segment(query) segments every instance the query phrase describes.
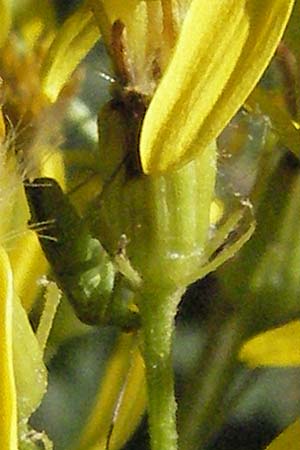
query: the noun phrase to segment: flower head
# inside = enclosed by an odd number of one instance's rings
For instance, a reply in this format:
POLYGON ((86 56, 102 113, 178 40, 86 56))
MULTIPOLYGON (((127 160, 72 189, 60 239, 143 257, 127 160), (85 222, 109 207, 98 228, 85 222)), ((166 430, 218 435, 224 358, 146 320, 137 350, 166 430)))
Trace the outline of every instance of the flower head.
MULTIPOLYGON (((82 15, 86 21, 91 7, 99 24, 104 42, 112 58, 116 73, 125 89, 133 89, 150 100, 142 125, 139 149, 143 171, 148 174, 167 171, 172 168, 181 166, 203 150, 211 141, 217 137, 240 107, 255 86, 269 62, 281 38, 293 6, 294 0, 270 0, 262 2, 258 0, 212 0, 208 2, 204 0, 130 0, 126 3, 120 0, 92 0, 84 4, 82 15)), ((46 91, 50 91, 51 81, 48 76, 55 64, 58 77, 57 55, 61 55, 61 50, 58 46, 48 62, 45 76, 47 80, 46 91)), ((63 63, 64 80, 74 68, 72 56, 68 54, 69 72, 63 63)), ((79 45, 81 58, 95 41, 87 40, 84 53, 82 38, 79 45)), ((67 41, 75 44, 70 31, 67 41)), ((68 46, 63 49, 66 56, 68 46)), ((73 37, 78 32, 73 30, 73 37)), ((57 93, 61 86, 56 86, 57 93)), ((50 94, 55 98, 55 91, 50 94)))
POLYGON ((142 165, 145 173, 161 172, 190 160, 198 153, 202 151, 211 140, 217 137, 245 100, 261 76, 276 48, 289 16, 293 1, 269 1, 265 2, 253 1, 213 1, 193 0, 190 5, 181 28, 173 55, 170 62, 146 114, 142 130, 140 148, 142 165))

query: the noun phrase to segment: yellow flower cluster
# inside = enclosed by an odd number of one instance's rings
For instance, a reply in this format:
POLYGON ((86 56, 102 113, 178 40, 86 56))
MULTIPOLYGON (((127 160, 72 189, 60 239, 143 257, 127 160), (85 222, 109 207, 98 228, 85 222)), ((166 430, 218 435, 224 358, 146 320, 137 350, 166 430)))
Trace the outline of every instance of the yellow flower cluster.
MULTIPOLYGON (((34 121, 34 131, 28 134, 29 146, 41 144, 35 132, 42 123, 44 111, 56 102, 75 69, 101 35, 109 54, 113 59, 115 71, 126 93, 133 93, 145 98, 145 110, 138 143, 139 157, 144 174, 151 176, 168 172, 180 168, 209 149, 233 116, 243 104, 264 72, 282 36, 294 4, 293 0, 135 0, 86 0, 59 29, 55 28, 52 8, 44 1, 31 0, 18 7, 8 0, 1 0, 0 69, 4 84, 13 79, 13 84, 7 86, 6 112, 15 127, 22 119, 24 126, 34 121), (24 40, 21 52, 17 37, 8 34, 13 31, 24 40), (29 67, 35 72, 26 73, 29 67)), ((19 300, 28 311, 37 293, 36 279, 48 269, 40 250, 35 235, 27 229, 28 212, 16 160, 9 152, 10 132, 6 132, 7 124, 0 114, 0 239, 0 368, 0 408, 3 418, 0 422, 0 447, 6 450, 16 450, 18 446, 18 425, 17 412, 25 424, 40 402, 46 388, 46 378, 41 349, 19 300), (24 405, 24 397, 31 400, 24 405), (35 382, 38 373, 40 382, 35 382)), ((58 154, 39 173, 63 180, 64 170, 61 158, 58 154)), ((255 348, 255 358, 258 358, 257 340, 243 348, 242 358, 252 359, 251 349, 255 348)), ((275 363, 268 345, 268 363, 275 363)), ((38 157, 34 164, 40 166, 45 162, 38 157)), ((290 341, 281 339, 282 349, 290 341)), ((299 363, 298 353, 294 360, 299 363)), ((298 333, 299 324, 294 325, 298 333)))

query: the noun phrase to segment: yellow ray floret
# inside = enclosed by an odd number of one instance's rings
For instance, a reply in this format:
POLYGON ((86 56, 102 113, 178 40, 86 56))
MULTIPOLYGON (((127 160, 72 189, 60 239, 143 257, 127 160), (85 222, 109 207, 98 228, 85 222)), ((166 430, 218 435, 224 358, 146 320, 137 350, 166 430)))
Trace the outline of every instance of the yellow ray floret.
POLYGON ((300 420, 298 419, 297 421, 292 424, 282 433, 268 446, 266 450, 285 450, 290 449, 292 450, 297 448, 299 444, 300 438, 300 420))
POLYGON ((42 85, 43 91, 47 97, 51 102, 55 102, 62 89, 78 65, 100 37, 99 31, 92 14, 88 6, 88 2, 84 2, 82 6, 72 15, 65 22, 53 43, 51 47, 42 69, 42 85))
POLYGON ((17 423, 16 400, 16 392, 13 367, 12 336, 12 303, 13 295, 12 274, 7 254, 1 246, 0 249, 0 366, 1 370, 0 385, 0 409, 1 413, 0 426, 0 449, 17 450, 17 423))
POLYGON ((173 167, 177 167, 191 159, 205 148, 210 141, 217 137, 248 96, 258 81, 269 62, 283 33, 293 6, 293 0, 227 0, 217 0, 192 0, 180 33, 173 57, 160 83, 146 114, 142 130, 140 147, 142 165, 145 173, 163 172, 173 167))
POLYGON ((262 333, 248 341, 243 347, 240 354, 240 358, 252 366, 300 366, 300 321, 296 320, 278 328, 262 333))

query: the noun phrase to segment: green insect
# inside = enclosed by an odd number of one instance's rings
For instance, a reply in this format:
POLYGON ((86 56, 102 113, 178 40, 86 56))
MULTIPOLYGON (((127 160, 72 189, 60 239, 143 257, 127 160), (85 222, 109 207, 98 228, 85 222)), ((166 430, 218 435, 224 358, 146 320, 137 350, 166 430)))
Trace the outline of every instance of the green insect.
POLYGON ((139 314, 128 308, 128 301, 133 295, 124 276, 120 274, 114 263, 99 241, 92 236, 87 226, 82 220, 67 196, 56 181, 50 178, 39 178, 31 182, 25 181, 25 190, 31 214, 30 224, 38 224, 43 223, 47 224, 47 236, 39 236, 39 240, 44 253, 52 269, 55 280, 72 305, 76 314, 82 322, 93 325, 116 325, 125 330, 136 329, 139 325, 139 314))

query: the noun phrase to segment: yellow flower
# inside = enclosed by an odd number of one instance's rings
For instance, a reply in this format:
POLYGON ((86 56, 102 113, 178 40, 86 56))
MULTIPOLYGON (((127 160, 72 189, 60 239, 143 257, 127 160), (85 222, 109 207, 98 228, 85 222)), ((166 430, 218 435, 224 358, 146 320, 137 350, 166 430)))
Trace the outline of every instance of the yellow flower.
MULTIPOLYGON (((242 346, 239 352, 239 359, 251 367, 300 367, 300 320, 293 320, 299 317, 299 293, 300 281, 299 258, 300 253, 299 216, 300 173, 298 164, 289 155, 275 151, 269 153, 270 160, 264 159, 258 171, 253 197, 257 227, 252 240, 241 250, 234 263, 219 273, 223 296, 230 299, 235 309, 245 316, 244 330, 246 342, 242 346)), ((300 434, 300 424, 299 419, 284 431, 266 450, 284 450, 297 448, 300 434)))
POLYGON ((1 21, 0 42, 0 48, 1 48, 7 37, 11 24, 11 4, 10 0, 2 0, 0 1, 1 21))
MULTIPOLYGON (((2 35, 2 45, 0 52, 1 96, 4 100, 0 123, 0 134, 3 138, 0 156, 1 189, 3 193, 1 208, 3 212, 3 218, 0 224, 0 240, 7 240, 10 234, 14 234, 14 239, 7 244, 10 261, 14 275, 14 284, 26 310, 30 310, 38 289, 37 283, 32 281, 40 278, 47 270, 47 263, 42 253, 35 233, 27 229, 27 222, 29 218, 29 212, 18 172, 25 171, 27 176, 40 173, 45 176, 58 177, 63 184, 64 172, 62 157, 53 144, 53 135, 49 136, 49 129, 53 133, 54 123, 52 119, 53 107, 43 93, 40 84, 40 70, 42 62, 53 38, 54 24, 54 13, 53 6, 46 0, 28 0, 24 2, 11 2, 11 0, 3 0, 1 13, 8 17, 7 21, 8 25, 2 35), (17 150, 18 157, 22 151, 22 169, 17 169, 18 163, 12 156, 11 146, 17 150)), ((56 122, 56 133, 59 128, 56 122)))
POLYGON ((13 294, 12 279, 12 275, 7 254, 1 246, 0 248, 0 282, 1 286, 0 303, 0 315, 1 319, 0 328, 0 365, 1 369, 0 386, 0 407, 1 411, 0 432, 0 446, 4 449, 12 450, 17 448, 17 419, 16 396, 16 391, 13 367, 12 338, 12 300, 13 294))
MULTIPOLYGON (((293 6, 294 0, 269 0, 262 2, 258 0, 212 0, 208 2, 204 0, 177 1, 173 0, 131 0, 125 3, 120 0, 92 0, 85 3, 80 12, 85 24, 93 22, 89 10, 89 4, 93 8, 109 53, 113 56, 116 73, 128 90, 134 90, 144 96, 153 96, 143 122, 140 141, 140 158, 144 172, 148 174, 167 171, 171 168, 180 166, 204 150, 211 141, 217 137, 248 96, 258 81, 270 60, 283 33, 293 6)), ((61 87, 54 79, 66 79, 79 61, 78 52, 82 58, 94 42, 94 38, 85 42, 80 36, 83 30, 70 30, 70 18, 68 32, 63 28, 45 69, 45 92, 51 99, 55 99, 61 87), (68 52, 68 47, 80 49, 73 58, 68 52)))
MULTIPOLYGON (((247 301, 257 305, 256 311, 261 319, 265 314, 267 318, 266 322, 270 324, 297 317, 299 313, 299 210, 299 191, 300 183, 298 167, 288 172, 284 159, 272 179, 268 180, 269 192, 260 208, 263 218, 262 222, 265 228, 268 246, 256 247, 253 253, 256 259, 257 269, 248 253, 249 271, 254 270, 254 276, 246 280, 249 292, 254 292, 255 296, 249 296, 247 301), (270 202, 275 200, 277 205, 276 220, 273 215, 269 221, 270 207, 270 202), (272 229, 272 237, 269 236, 270 225, 272 229)), ((300 367, 300 320, 292 320, 284 325, 262 332, 248 340, 242 347, 240 353, 240 359, 252 367, 300 367)), ((268 446, 266 450, 286 450, 290 448, 297 448, 300 435, 300 423, 299 418, 268 446)), ((263 233, 260 227, 259 241, 261 245, 264 240, 263 233)), ((239 274, 243 279, 243 268, 239 274)), ((247 299, 247 294, 244 290, 243 296, 247 299)), ((258 222, 258 231, 261 224, 258 222)), ((253 320, 254 325, 257 320, 253 320)))
POLYGON ((275 329, 267 331, 256 336, 246 343, 243 347, 240 354, 240 358, 252 366, 281 366, 300 366, 300 321, 296 320, 275 329))
POLYGON ((262 74, 276 48, 289 16, 293 2, 289 1, 209 1, 200 1, 192 1, 181 30, 173 57, 155 95, 145 118, 141 139, 141 158, 145 172, 162 171, 176 164, 189 160, 197 153, 203 150, 210 141, 217 137, 248 96, 262 74), (177 133, 173 130, 172 123, 176 123, 177 133))
MULTIPOLYGON (((240 353, 240 359, 244 361, 252 367, 262 366, 283 367, 300 367, 300 321, 296 320, 287 324, 260 334, 245 343, 240 353)), ((297 448, 300 437, 300 418, 292 424, 269 445, 266 450, 285 450, 297 448)))
MULTIPOLYGON (((112 57, 119 85, 116 90, 124 103, 140 99, 141 111, 137 112, 142 122, 138 145, 139 157, 144 173, 152 175, 179 168, 194 158, 203 157, 209 149, 213 155, 210 159, 211 181, 208 199, 204 204, 204 214, 208 217, 214 189, 215 153, 214 141, 243 103, 258 81, 270 60, 282 35, 292 9, 293 0, 222 0, 213 0, 209 2, 202 0, 179 1, 165 0, 87 0, 66 22, 55 39, 43 67, 43 91, 51 102, 55 101, 66 81, 77 65, 96 41, 99 35, 94 24, 96 19, 108 52, 112 57)), ((132 185, 144 213, 143 193, 136 189, 133 180, 132 185)), ((208 219, 205 224, 203 243, 206 242, 209 226, 208 219)), ((191 196, 187 196, 186 204, 191 208, 191 196)), ((178 184, 178 192, 183 193, 183 187, 178 184)), ((136 183, 145 183, 143 178, 136 183)), ((161 198, 161 190, 156 195, 161 198)))
MULTIPOLYGON (((1 287, 0 310, 1 321, 0 328, 0 365, 1 369, 0 392, 0 408, 1 412, 0 431, 0 447, 9 450, 17 450, 18 435, 24 434, 26 440, 27 425, 28 419, 39 404, 46 388, 46 372, 42 358, 42 352, 34 335, 27 316, 18 297, 20 285, 14 277, 14 266, 17 271, 19 265, 23 263, 22 259, 16 263, 10 256, 11 250, 19 236, 25 233, 27 220, 26 209, 23 196, 23 206, 20 200, 21 181, 16 171, 12 156, 8 156, 5 141, 0 144, 0 247, 0 283, 1 287)), ((30 272, 30 267, 23 284, 30 288, 36 284, 35 272, 30 272)), ((31 253, 32 245, 27 248, 28 241, 25 237, 22 243, 25 247, 18 246, 19 254, 31 253)), ((29 298, 28 304, 32 303, 29 298)), ((41 255, 36 255, 40 259, 41 255)))
MULTIPOLYGON (((1 15, 5 26, 1 28, 0 50, 1 92, 1 99, 5 100, 3 107, 5 115, 0 108, 0 278, 1 292, 0 307, 1 311, 0 338, 1 343, 0 356, 1 377, 0 386, 0 408, 1 412, 0 435, 0 447, 9 450, 16 450, 21 441, 25 445, 30 442, 28 419, 37 408, 46 390, 46 369, 43 362, 43 350, 33 331, 25 310, 29 311, 36 297, 38 286, 37 280, 47 272, 47 264, 39 246, 38 239, 33 231, 28 230, 27 224, 29 217, 29 213, 22 184, 22 178, 16 155, 18 149, 22 148, 24 160, 26 151, 31 151, 33 146, 39 147, 39 152, 36 156, 36 165, 42 161, 41 142, 32 121, 37 119, 42 109, 47 106, 39 89, 38 76, 39 65, 38 60, 43 54, 43 47, 34 46, 38 39, 43 24, 37 9, 33 8, 36 1, 25 2, 28 8, 22 11, 22 1, 15 15, 11 13, 11 1, 1 2, 1 15), (24 128, 30 123, 31 133, 25 150, 25 139, 18 141, 20 134, 15 129, 14 124, 24 128), (9 34, 12 29, 16 31, 15 35, 9 34), (26 13, 31 17, 27 20, 26 13), (38 22, 40 27, 34 27, 38 22)), ((63 168, 61 156, 56 153, 50 157, 42 171, 54 177, 59 172, 63 177, 63 168)))
POLYGON ((291 449, 293 450, 297 448, 299 444, 300 436, 300 420, 298 420, 292 424, 281 434, 268 446, 266 450, 286 450, 291 449))

